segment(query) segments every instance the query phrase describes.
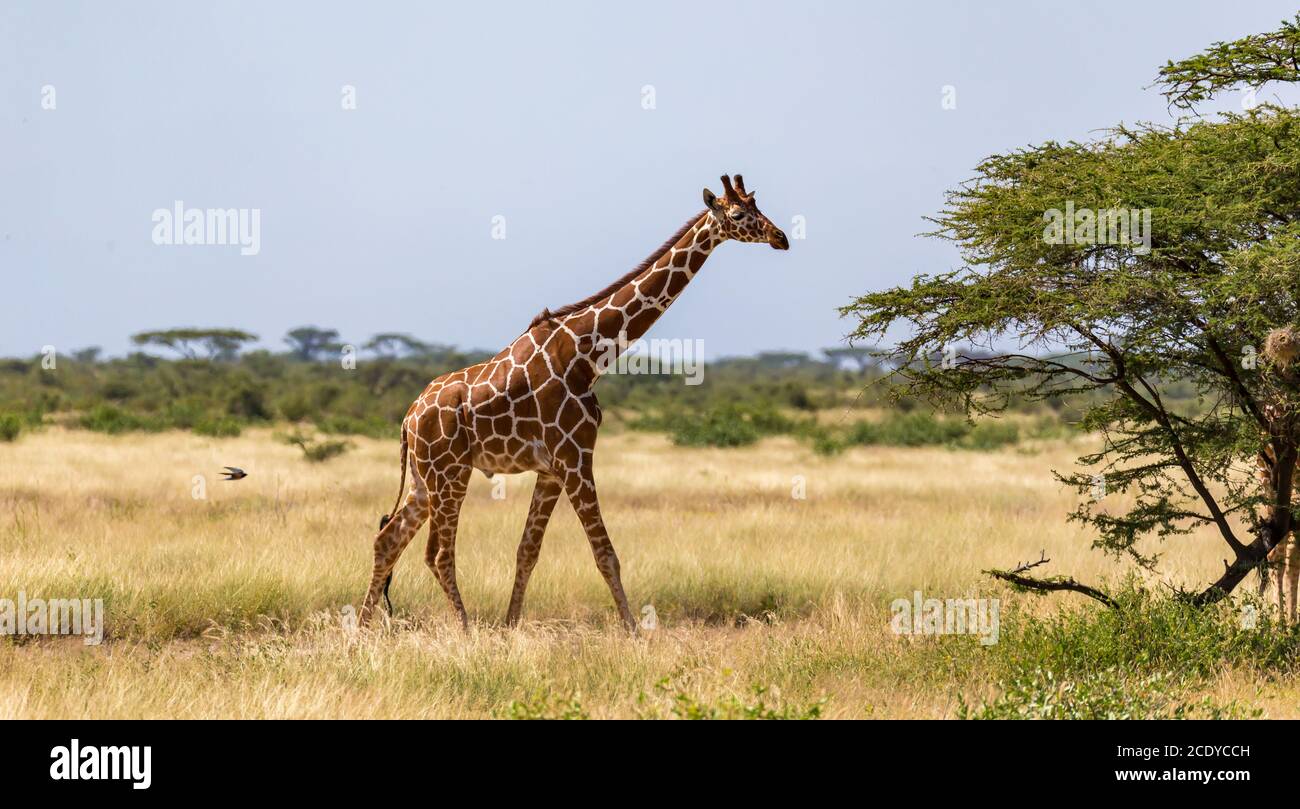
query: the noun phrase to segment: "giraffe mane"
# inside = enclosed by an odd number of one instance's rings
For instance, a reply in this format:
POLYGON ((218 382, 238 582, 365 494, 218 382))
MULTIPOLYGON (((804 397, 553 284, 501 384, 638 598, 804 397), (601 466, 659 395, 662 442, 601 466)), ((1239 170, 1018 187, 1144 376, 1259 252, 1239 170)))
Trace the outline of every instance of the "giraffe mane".
POLYGON ((690 219, 650 255, 630 271, 601 290, 581 300, 555 310, 543 309, 529 324, 530 329, 554 318, 566 316, 593 304, 598 301, 613 294, 650 267, 672 248, 708 211, 698 213, 690 219))

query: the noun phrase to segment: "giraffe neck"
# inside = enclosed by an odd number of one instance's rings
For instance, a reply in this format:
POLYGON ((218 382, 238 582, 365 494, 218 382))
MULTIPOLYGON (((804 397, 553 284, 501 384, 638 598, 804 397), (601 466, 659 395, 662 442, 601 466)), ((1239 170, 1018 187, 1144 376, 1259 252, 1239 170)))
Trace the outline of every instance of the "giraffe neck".
POLYGON ((711 215, 706 211, 678 240, 644 270, 610 294, 563 318, 563 324, 586 344, 596 350, 608 350, 611 343, 616 344, 620 353, 625 345, 641 338, 677 298, 700 269, 713 250, 722 240, 711 215))

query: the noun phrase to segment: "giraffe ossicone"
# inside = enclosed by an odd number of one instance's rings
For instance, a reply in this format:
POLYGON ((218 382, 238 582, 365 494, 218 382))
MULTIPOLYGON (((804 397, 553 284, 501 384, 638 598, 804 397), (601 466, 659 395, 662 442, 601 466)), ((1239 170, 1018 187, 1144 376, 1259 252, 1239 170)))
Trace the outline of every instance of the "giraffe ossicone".
POLYGON ((529 578, 535 565, 549 518, 562 493, 567 497, 583 525, 598 567, 612 594, 624 626, 635 633, 636 624, 621 583, 620 565, 602 518, 591 468, 601 411, 593 390, 607 362, 611 341, 639 339, 683 291, 715 248, 727 241, 767 244, 782 251, 790 248, 786 235, 759 211, 741 176, 722 176, 723 197, 704 188, 705 210, 695 216, 638 266, 598 293, 557 310, 543 309, 524 332, 490 360, 435 378, 412 404, 403 421, 400 452, 402 480, 391 517, 375 537, 373 575, 359 615, 363 624, 369 620, 399 557, 424 522, 431 522, 425 557, 463 626, 469 622, 455 579, 455 544, 460 510, 473 469, 489 474, 535 472, 538 476, 518 552, 516 575, 506 623, 518 623, 529 578), (408 493, 405 482, 408 467, 413 481, 408 493))

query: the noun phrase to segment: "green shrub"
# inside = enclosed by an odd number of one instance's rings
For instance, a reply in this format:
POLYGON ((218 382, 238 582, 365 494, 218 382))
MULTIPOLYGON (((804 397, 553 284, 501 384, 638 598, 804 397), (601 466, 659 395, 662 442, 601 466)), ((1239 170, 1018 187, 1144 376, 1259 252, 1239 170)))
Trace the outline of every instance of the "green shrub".
POLYGON ((769 403, 753 404, 731 408, 723 408, 724 412, 731 412, 752 423, 759 432, 765 435, 787 434, 796 428, 796 423, 784 415, 775 407, 769 403))
POLYGON ((674 443, 683 446, 738 447, 754 444, 762 435, 757 426, 734 411, 713 410, 696 417, 688 417, 677 422, 671 429, 671 436, 674 443))
POLYGON ((81 417, 78 423, 84 429, 111 434, 117 434, 133 431, 157 431, 166 426, 154 417, 133 414, 113 405, 101 404, 93 408, 81 417))
POLYGON ((179 429, 194 429, 197 424, 205 418, 205 410, 202 405, 194 401, 187 400, 175 402, 168 406, 166 412, 166 418, 170 425, 179 429))
POLYGON ((228 390, 226 396, 226 412, 232 416, 247 420, 269 420, 272 415, 268 406, 265 401, 265 385, 249 381, 240 381, 228 390))
POLYGON ((277 402, 277 409, 282 417, 291 422, 298 422, 307 419, 316 409, 303 392, 296 392, 281 399, 277 402))
POLYGON ((786 434, 796 429, 796 424, 769 403, 728 403, 699 409, 682 409, 641 416, 630 424, 633 429, 668 432, 676 445, 683 446, 739 447, 752 444, 765 435, 786 434))
POLYGON ((349 442, 342 440, 324 440, 301 446, 304 456, 309 462, 318 463, 329 460, 346 452, 352 446, 349 442))
POLYGON ((858 422, 850 433, 850 439, 853 443, 865 445, 906 446, 910 447, 954 444, 971 431, 970 423, 962 419, 940 419, 927 412, 916 411, 900 415, 892 415, 877 423, 858 422))
POLYGON ((810 431, 812 449, 818 455, 829 457, 839 454, 845 449, 844 443, 831 432, 820 428, 810 431))
POLYGON ((0 441, 9 442, 16 440, 23 428, 23 420, 20 416, 10 413, 0 414, 0 441))
POLYGON ((945 446, 979 450, 989 450, 1019 443, 1020 430, 1017 424, 1009 421, 986 420, 973 424, 962 418, 940 418, 924 411, 913 411, 907 413, 890 415, 878 422, 860 421, 848 431, 847 440, 849 444, 911 447, 932 446, 945 446))
POLYGON ((1029 428, 1028 433, 1031 438, 1048 440, 1068 438, 1076 436, 1081 432, 1077 426, 1059 417, 1053 416, 1046 416, 1034 419, 1029 428))
MULTIPOLYGON (((1300 626, 1288 624, 1252 596, 1199 607, 1175 595, 1145 589, 1133 578, 1110 591, 1119 608, 1110 610, 1093 604, 1037 615, 1014 606, 1002 612, 998 642, 986 648, 957 642, 935 646, 949 665, 996 680, 1000 693, 974 707, 960 700, 959 718, 1232 718, 1256 715, 1236 702, 1217 704, 1206 700, 1188 701, 1186 695, 1214 681, 1225 669, 1238 668, 1256 673, 1258 677, 1293 676, 1300 666, 1300 626)), ((964 641, 968 638, 951 637, 942 641, 964 641)))
POLYGON ((988 420, 976 423, 970 431, 960 441, 960 447, 976 450, 991 450, 1017 444, 1020 439, 1020 431, 1018 425, 1013 422, 988 420))
POLYGON ((638 715, 644 719, 674 718, 684 720, 815 720, 820 718, 829 700, 825 697, 805 705, 789 704, 782 699, 780 694, 765 686, 758 684, 750 685, 748 696, 744 697, 734 694, 727 694, 713 701, 702 699, 692 694, 689 685, 681 683, 672 675, 656 682, 652 693, 642 693, 638 698, 638 715))
POLYGON ((376 417, 361 419, 346 415, 330 415, 317 420, 315 425, 321 432, 338 435, 361 435, 377 438, 399 438, 399 422, 376 417))
POLYGON ((787 383, 782 390, 782 395, 786 404, 798 410, 807 411, 814 411, 818 410, 818 404, 810 395, 805 387, 796 383, 787 383))
POLYGON ((1004 672, 1022 674, 1039 668, 1064 675, 1110 668, 1148 672, 1172 671, 1207 677, 1221 671, 1225 665, 1249 666, 1254 669, 1293 672, 1300 663, 1300 626, 1277 621, 1276 614, 1251 599, 1202 607, 1165 594, 1154 594, 1129 581, 1113 594, 1121 609, 1089 609, 1059 612, 1046 617, 1029 617, 1007 623, 993 652, 1004 672))
POLYGON ((1173 674, 1160 673, 1137 677, 1113 668, 1061 679, 1049 671, 1037 670, 1000 684, 1001 694, 973 709, 959 695, 957 715, 958 719, 1103 719, 1237 719, 1260 715, 1260 711, 1250 711, 1236 701, 1220 705, 1208 697, 1189 703, 1181 698, 1189 685, 1173 674))
POLYGON ((193 432, 198 435, 214 437, 238 437, 241 433, 241 426, 238 421, 230 417, 206 417, 198 420, 192 427, 193 432))
POLYGON ((331 459, 346 452, 351 446, 350 442, 343 440, 322 440, 304 434, 296 430, 282 438, 286 443, 299 447, 307 461, 313 463, 320 463, 331 459))
POLYGON ((590 716, 581 704, 577 696, 561 697, 553 697, 548 690, 532 694, 524 700, 513 700, 506 705, 504 709, 496 714, 499 718, 517 720, 588 720, 590 716))

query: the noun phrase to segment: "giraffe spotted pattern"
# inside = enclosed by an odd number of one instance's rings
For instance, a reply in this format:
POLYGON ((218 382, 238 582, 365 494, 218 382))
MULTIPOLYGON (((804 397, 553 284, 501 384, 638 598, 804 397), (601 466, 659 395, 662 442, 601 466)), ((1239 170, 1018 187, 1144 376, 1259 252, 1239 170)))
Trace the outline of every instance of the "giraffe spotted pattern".
POLYGON ((769 244, 777 249, 789 249, 785 235, 761 214, 738 174, 734 185, 724 176, 724 198, 703 192, 708 209, 688 223, 637 269, 593 297, 551 313, 544 310, 527 330, 491 359, 434 379, 410 407, 402 423, 403 479, 409 467, 413 484, 376 537, 372 579, 361 610, 362 623, 368 621, 400 555, 426 520, 431 524, 425 556, 463 627, 469 622, 456 582, 455 549, 459 512, 474 468, 488 475, 536 472, 537 480, 517 556, 516 577, 507 614, 509 625, 519 621, 528 579, 536 563, 549 518, 562 493, 567 496, 586 532, 597 566, 611 591, 623 624, 635 632, 635 622, 622 585, 619 562, 603 521, 592 472, 595 443, 602 413, 592 388, 620 346, 640 338, 674 301, 718 245, 728 240, 769 244))
MULTIPOLYGON (((1260 566, 1258 593, 1267 602, 1269 580, 1275 583, 1277 608, 1281 619, 1293 622, 1297 621, 1297 602, 1300 586, 1300 543, 1292 529, 1267 553, 1266 564, 1260 566)), ((1265 502, 1272 503, 1277 501, 1279 469, 1277 448, 1273 442, 1273 438, 1289 438, 1300 432, 1300 426, 1292 407, 1284 406, 1280 400, 1265 401, 1261 411, 1268 428, 1263 435, 1264 443, 1258 458, 1258 476, 1265 502)), ((1288 326, 1274 329, 1267 335, 1263 352, 1269 371, 1294 384, 1297 362, 1300 358, 1300 338, 1293 327, 1288 326)), ((1292 478, 1291 489, 1300 493, 1300 479, 1292 478)), ((1285 452, 1288 444, 1295 446, 1290 440, 1281 443, 1285 452)))

